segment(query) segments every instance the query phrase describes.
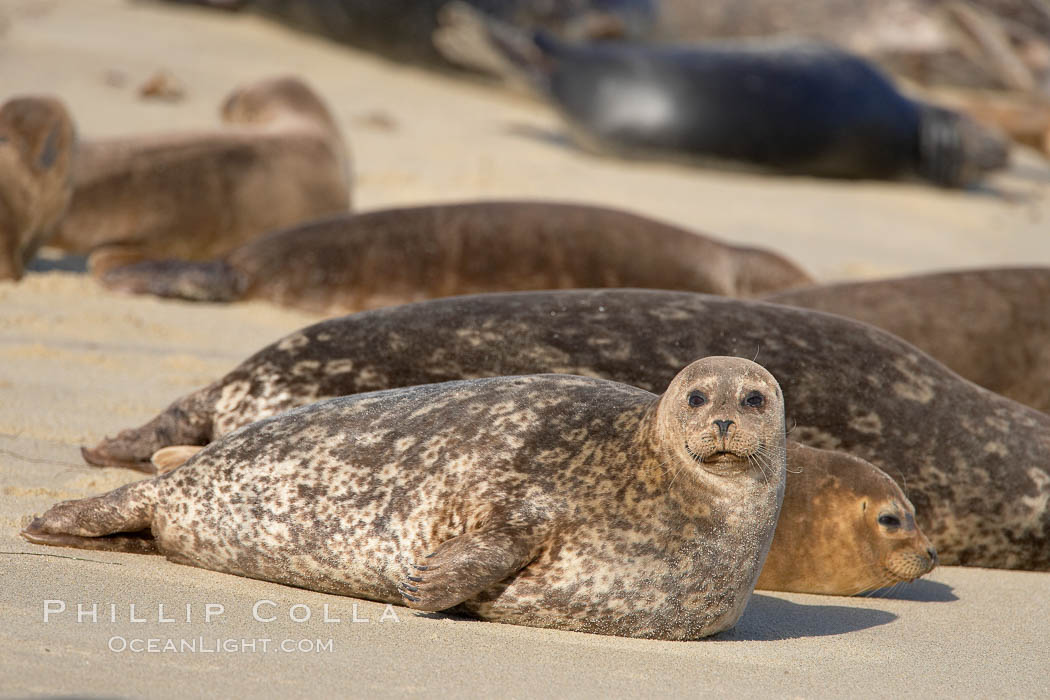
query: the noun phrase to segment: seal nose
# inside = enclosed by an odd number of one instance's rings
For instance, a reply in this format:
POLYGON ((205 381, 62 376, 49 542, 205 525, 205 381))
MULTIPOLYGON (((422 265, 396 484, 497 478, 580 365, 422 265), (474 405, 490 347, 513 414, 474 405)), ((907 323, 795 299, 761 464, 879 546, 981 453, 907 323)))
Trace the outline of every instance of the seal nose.
POLYGON ((937 553, 935 549, 931 547, 927 548, 927 553, 930 559, 932 565, 937 565, 938 561, 937 553))
POLYGON ((729 428, 735 421, 729 420, 716 420, 712 422, 719 428, 720 434, 724 438, 726 436, 729 428))

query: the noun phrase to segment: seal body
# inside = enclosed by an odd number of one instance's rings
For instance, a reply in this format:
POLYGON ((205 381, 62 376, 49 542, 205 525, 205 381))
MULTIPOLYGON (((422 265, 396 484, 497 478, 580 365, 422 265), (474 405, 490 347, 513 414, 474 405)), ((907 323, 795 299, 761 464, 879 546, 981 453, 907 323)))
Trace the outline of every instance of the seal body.
POLYGON ((137 264, 114 270, 101 279, 111 289, 199 300, 265 299, 283 305, 327 313, 354 311, 438 297, 492 291, 559 288, 635 286, 694 290, 737 296, 751 296, 810 283, 812 279, 793 263, 770 251, 732 246, 686 230, 626 212, 582 205, 510 201, 440 205, 377 211, 310 223, 253 240, 217 261, 195 264, 173 261, 137 264))
POLYGON ((1050 268, 1005 268, 956 271, 874 281, 826 285, 769 295, 769 301, 838 314, 878 326, 920 348, 972 382, 1044 412, 1050 410, 1050 276, 1050 268))
POLYGON ((10 99, 0 107, 0 279, 18 280, 39 247, 53 235, 68 206, 72 191, 72 157, 76 136, 72 119, 64 105, 56 99, 39 96, 23 96, 10 99))
POLYGON ((777 41, 723 42, 670 46, 645 44, 565 42, 541 32, 528 36, 462 5, 457 12, 447 15, 456 34, 467 35, 471 25, 522 74, 558 109, 583 147, 625 155, 688 157, 729 165, 755 167, 784 173, 853 178, 894 178, 914 175, 948 186, 967 185, 1007 163, 1006 140, 959 113, 912 100, 899 93, 887 77, 866 60, 825 44, 777 41))
POLYGON ((771 541, 785 486, 783 401, 776 380, 757 364, 737 358, 704 358, 681 370, 661 398, 629 386, 589 378, 551 375, 485 379, 401 389, 322 402, 254 424, 215 443, 172 472, 98 497, 58 505, 26 528, 27 539, 41 543, 105 548, 109 543, 88 538, 150 528, 160 552, 181 563, 328 592, 407 604, 421 610, 457 609, 487 620, 615 635, 664 639, 695 639, 731 628, 743 613, 771 541))
POLYGON ((792 439, 814 447, 845 451, 875 464, 906 484, 920 526, 933 543, 943 563, 1005 568, 1050 570, 1050 417, 965 381, 919 349, 875 327, 828 314, 777 305, 674 292, 635 290, 574 291, 485 295, 439 300, 334 319, 305 328, 258 352, 217 382, 179 400, 151 421, 84 452, 89 463, 146 466, 152 453, 168 445, 202 445, 250 421, 325 397, 461 378, 547 371, 605 377, 651 390, 662 386, 691 358, 715 354, 755 358, 778 377, 785 392, 792 439))
POLYGON ((75 154, 74 189, 71 205, 52 243, 74 253, 91 253, 91 269, 97 275, 114 266, 143 259, 174 258, 201 260, 225 253, 261 233, 317 217, 346 211, 350 206, 348 158, 341 135, 326 106, 307 85, 295 77, 266 79, 231 92, 223 107, 224 128, 213 131, 150 135, 83 142, 75 154))

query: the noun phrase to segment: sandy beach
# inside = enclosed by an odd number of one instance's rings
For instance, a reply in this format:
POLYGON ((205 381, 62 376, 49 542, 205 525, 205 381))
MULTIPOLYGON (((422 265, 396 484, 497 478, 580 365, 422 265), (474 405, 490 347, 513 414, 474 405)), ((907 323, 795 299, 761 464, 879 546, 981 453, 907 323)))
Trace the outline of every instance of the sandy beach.
MULTIPOLYGON (((252 352, 318 317, 256 303, 209 305, 120 296, 103 291, 70 260, 47 255, 21 283, 0 282, 0 693, 6 696, 64 695, 120 697, 255 696, 447 696, 570 697, 666 695, 764 697, 1044 697, 1050 694, 1050 574, 943 567, 917 582, 874 597, 846 598, 758 592, 736 629, 715 639, 688 643, 651 642, 540 630, 451 618, 218 574, 149 557, 32 546, 16 534, 31 518, 58 500, 94 495, 141 477, 126 470, 91 468, 82 462, 78 448, 150 418, 177 397, 222 375, 252 352)), ((839 182, 721 172, 660 163, 628 163, 584 154, 564 142, 559 118, 543 104, 480 84, 407 67, 294 33, 261 19, 122 0, 0 0, 0 100, 17 93, 57 93, 68 103, 84 138, 214 125, 221 97, 239 83, 275 74, 296 72, 309 80, 333 107, 353 152, 355 208, 486 198, 545 198, 610 204, 691 227, 732 242, 766 246, 796 260, 823 281, 981 265, 1050 264, 1050 165, 1033 153, 1017 151, 1014 166, 976 191, 949 191, 912 183, 839 182), (161 69, 171 72, 187 89, 181 102, 143 101, 136 88, 161 69)))

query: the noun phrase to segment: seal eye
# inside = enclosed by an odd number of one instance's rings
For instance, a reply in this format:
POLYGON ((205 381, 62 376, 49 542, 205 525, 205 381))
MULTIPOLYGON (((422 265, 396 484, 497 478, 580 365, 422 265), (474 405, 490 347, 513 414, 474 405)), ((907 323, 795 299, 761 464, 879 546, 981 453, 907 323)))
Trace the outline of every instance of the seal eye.
POLYGON ((901 520, 896 516, 888 514, 879 515, 878 522, 879 524, 887 527, 901 527, 901 520))
POLYGON ((759 391, 752 391, 747 394, 742 403, 746 406, 754 408, 759 408, 763 406, 765 402, 764 396, 759 391))
POLYGON ((692 407, 698 407, 703 405, 707 402, 707 398, 699 391, 692 391, 688 397, 688 404, 692 407))

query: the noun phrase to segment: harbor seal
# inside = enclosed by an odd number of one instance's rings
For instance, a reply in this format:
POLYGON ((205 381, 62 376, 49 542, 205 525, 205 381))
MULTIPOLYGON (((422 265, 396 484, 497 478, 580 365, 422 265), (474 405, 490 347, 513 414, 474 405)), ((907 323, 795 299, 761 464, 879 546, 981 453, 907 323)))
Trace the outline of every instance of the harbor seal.
POLYGON ((967 379, 990 390, 1045 412, 1050 411, 1050 272, 1050 268, 995 268, 945 272, 891 279, 826 285, 774 294, 766 298, 772 302, 833 313, 875 325, 919 347, 967 379))
POLYGON ((0 108, 0 280, 19 280, 23 276, 24 268, 40 246, 53 234, 69 203, 72 190, 72 157, 76 136, 73 122, 65 106, 58 99, 38 96, 21 96, 7 100, 0 108))
POLYGON ((857 595, 907 582, 926 574, 937 564, 937 553, 916 524, 914 507, 893 479, 866 461, 841 452, 811 448, 788 441, 788 473, 784 499, 773 541, 756 588, 770 590, 831 595, 857 595))
POLYGON ((207 259, 226 252, 265 231, 348 210, 350 206, 348 156, 337 125, 318 95, 297 77, 279 77, 256 82, 231 92, 221 109, 225 126, 219 130, 126 137, 82 142, 75 154, 73 200, 51 244, 73 253, 89 254, 92 273, 100 275, 111 267, 139 260, 160 258, 207 259))
POLYGON ((580 205, 543 202, 506 201, 438 205, 382 210, 312 222, 251 241, 218 260, 201 263, 173 261, 146 262, 113 270, 100 280, 110 289, 203 301, 258 299, 320 313, 356 311, 437 297, 491 291, 623 286, 683 289, 746 297, 813 283, 810 277, 793 263, 770 251, 729 245, 683 229, 623 211, 580 205))
MULTIPOLYGON (((525 33, 457 2, 442 13, 443 33, 434 39, 439 47, 448 44, 443 35, 478 36, 473 43, 486 43, 562 114, 578 144, 589 150, 621 155, 699 159, 717 164, 765 169, 781 173, 847 178, 881 178, 918 177, 943 186, 969 186, 1008 162, 1006 139, 960 113, 907 98, 870 62, 829 45, 780 40, 761 40, 665 46, 624 42, 595 44, 563 41, 543 32, 525 33)), ((453 60, 460 55, 452 46, 447 52, 453 60)))
POLYGON ((167 445, 203 445, 247 422, 325 397, 461 378, 557 371, 602 377, 653 390, 665 385, 677 370, 695 358, 714 354, 756 358, 777 377, 785 393, 791 439, 815 447, 844 451, 871 462, 906 485, 920 525, 946 564, 1050 571, 1050 416, 967 382, 912 345, 870 325, 824 313, 759 302, 655 290, 576 290, 482 295, 430 301, 328 320, 294 333, 255 354, 215 383, 180 399, 148 423, 104 441, 83 454, 90 464, 148 465, 151 454, 167 445))
POLYGON ((606 380, 560 375, 491 378, 399 389, 320 402, 246 427, 209 446, 177 470, 97 497, 58 504, 27 527, 23 535, 34 543, 107 548, 122 547, 101 537, 150 529, 159 552, 176 562, 331 593, 405 604, 421 611, 457 610, 491 621, 621 636, 676 640, 696 639, 730 629, 742 614, 766 557, 783 496, 785 472, 783 398, 775 378, 760 366, 739 358, 707 358, 692 363, 675 376, 662 396, 606 380))

